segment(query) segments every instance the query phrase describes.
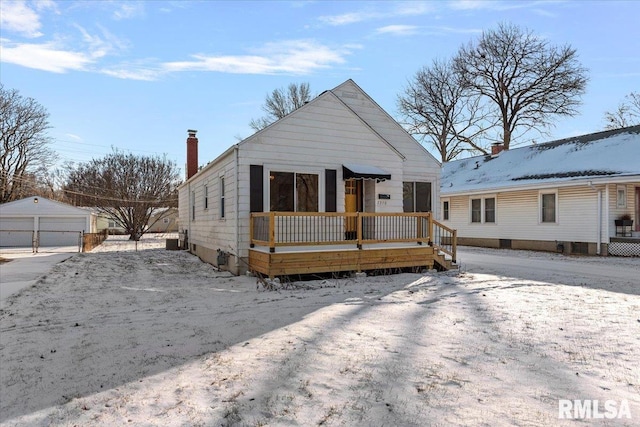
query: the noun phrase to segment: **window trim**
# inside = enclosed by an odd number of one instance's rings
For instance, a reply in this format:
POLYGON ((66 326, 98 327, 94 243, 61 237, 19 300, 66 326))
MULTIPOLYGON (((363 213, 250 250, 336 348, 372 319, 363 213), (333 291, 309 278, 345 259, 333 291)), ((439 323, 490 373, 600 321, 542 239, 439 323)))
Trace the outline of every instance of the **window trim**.
POLYGON ((196 194, 195 190, 192 190, 191 193, 191 217, 192 221, 195 221, 196 217, 196 208, 195 210, 196 204, 196 194))
POLYGON ((442 207, 441 205, 442 211, 442 220, 445 221, 449 221, 450 219, 451 207, 451 203, 449 198, 443 198, 442 201, 442 207), (445 204, 447 204, 447 209, 445 209, 445 204))
POLYGON ((498 199, 497 194, 485 194, 483 195, 479 195, 469 196, 469 216, 468 218, 469 224, 487 224, 496 225, 498 222, 498 199), (494 221, 487 221, 486 212, 486 199, 494 199, 494 221), (473 200, 480 200, 480 221, 473 221, 473 200))
POLYGON ((546 190, 539 190, 538 199, 538 220, 539 224, 544 225, 544 224, 555 225, 559 224, 559 206, 558 189, 548 189, 546 190), (554 221, 543 221, 543 195, 549 195, 554 194, 554 200, 555 204, 554 208, 554 221))
POLYGON ((402 189, 402 198, 403 212, 407 213, 426 212, 433 212, 433 206, 434 202, 433 197, 433 190, 434 186, 432 181, 402 181, 403 188, 402 189), (417 201, 418 189, 418 184, 429 184, 429 211, 417 211, 418 199, 417 201), (411 184, 412 202, 412 206, 410 211, 405 210, 405 206, 404 189, 405 184, 411 184))
POLYGON ((222 176, 219 176, 220 196, 220 209, 219 211, 220 219, 224 219, 226 218, 225 201, 225 179, 224 175, 220 175, 222 176))
POLYGON ((313 168, 302 170, 298 168, 293 168, 289 166, 265 165, 264 168, 266 172, 267 185, 265 185, 266 189, 267 201, 266 206, 269 207, 267 211, 271 211, 271 199, 270 178, 273 173, 289 173, 293 174, 293 205, 294 209, 292 212, 298 212, 297 176, 298 174, 309 175, 315 175, 317 178, 317 212, 325 212, 325 200, 324 196, 325 190, 325 177, 324 173, 325 169, 313 168))
POLYGON ((470 224, 481 224, 483 223, 482 218, 482 207, 483 203, 482 201, 482 197, 470 197, 469 200, 469 220, 470 224), (473 217, 474 211, 474 203, 472 203, 476 200, 480 201, 479 212, 479 219, 478 221, 474 221, 474 215, 473 217))
POLYGON ((487 224, 496 224, 497 222, 497 197, 494 195, 487 195, 489 196, 483 198, 483 208, 482 210, 483 222, 487 224), (489 199, 493 199, 494 206, 493 209, 493 221, 487 221, 487 213, 486 200, 488 200, 489 199))
POLYGON ((208 192, 209 187, 208 184, 204 184, 203 195, 204 206, 204 210, 208 210, 209 207, 208 192))
POLYGON ((623 209, 627 208, 627 187, 624 185, 617 185, 616 188, 616 207, 619 208, 623 208, 623 209), (621 199, 620 195, 622 191, 623 196, 621 199))

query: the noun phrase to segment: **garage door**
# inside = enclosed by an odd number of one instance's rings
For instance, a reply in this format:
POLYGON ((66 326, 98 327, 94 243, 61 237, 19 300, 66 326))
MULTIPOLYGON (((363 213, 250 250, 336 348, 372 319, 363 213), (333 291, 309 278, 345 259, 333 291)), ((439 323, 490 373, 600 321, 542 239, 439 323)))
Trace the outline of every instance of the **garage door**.
POLYGON ((45 218, 41 217, 39 227, 39 246, 43 247, 52 246, 78 246, 80 237, 85 227, 86 221, 84 217, 73 217, 45 218))
POLYGON ((34 224, 34 218, 8 218, 0 218, 0 247, 31 247, 32 243, 34 224))

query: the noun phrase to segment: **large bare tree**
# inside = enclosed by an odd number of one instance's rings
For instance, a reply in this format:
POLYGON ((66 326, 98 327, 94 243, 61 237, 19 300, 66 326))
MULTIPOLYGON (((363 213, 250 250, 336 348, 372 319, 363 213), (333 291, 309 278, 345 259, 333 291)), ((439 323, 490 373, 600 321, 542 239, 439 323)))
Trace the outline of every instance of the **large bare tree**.
POLYGON ((152 214, 160 212, 155 218, 154 223, 165 217, 170 212, 164 208, 178 206, 177 188, 180 183, 179 173, 176 164, 165 157, 153 156, 137 156, 116 151, 100 159, 94 159, 87 163, 81 164, 70 171, 64 189, 67 198, 73 201, 75 205, 94 207, 114 220, 127 231, 131 240, 138 240, 153 223, 149 223, 152 214))
POLYGON ((619 104, 616 110, 610 112, 610 111, 605 112, 604 120, 606 121, 605 129, 616 129, 640 124, 640 92, 632 92, 625 96, 625 100, 619 104))
POLYGON ((456 69, 462 77, 462 84, 470 90, 484 97, 493 107, 493 113, 499 124, 499 140, 508 150, 514 137, 521 137, 532 129, 543 135, 548 134, 548 129, 559 116, 572 116, 576 114, 588 81, 586 69, 579 63, 576 50, 567 45, 559 47, 551 45, 549 41, 515 25, 503 23, 497 29, 485 31, 477 41, 461 47, 454 59, 456 69))
POLYGON ((0 204, 35 194, 38 177, 57 160, 57 155, 49 147, 51 140, 46 132, 50 127, 48 120, 49 114, 44 107, 32 98, 24 98, 16 89, 6 89, 0 83, 0 204))
POLYGON ((430 67, 424 67, 415 74, 397 100, 398 109, 404 119, 404 124, 408 132, 417 137, 424 144, 433 147, 439 154, 442 162, 449 161, 466 151, 487 153, 487 149, 479 145, 480 136, 484 133, 487 125, 485 114, 481 107, 480 97, 472 95, 462 84, 460 75, 456 73, 451 60, 434 60, 430 67))
POLYGON ((303 105, 311 99, 311 95, 309 83, 301 83, 299 84, 291 83, 286 89, 282 88, 275 89, 271 94, 266 97, 265 102, 262 108, 266 115, 258 119, 252 119, 249 125, 256 132, 268 126, 277 120, 282 118, 303 105))

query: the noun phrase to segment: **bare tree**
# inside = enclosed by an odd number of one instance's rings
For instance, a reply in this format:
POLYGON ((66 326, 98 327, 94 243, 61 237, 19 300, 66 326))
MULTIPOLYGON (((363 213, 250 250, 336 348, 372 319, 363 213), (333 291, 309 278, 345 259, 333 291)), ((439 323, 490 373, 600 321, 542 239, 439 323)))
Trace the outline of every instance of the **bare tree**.
POLYGON ((521 137, 533 129, 544 136, 548 133, 548 129, 558 116, 572 116, 576 114, 588 81, 586 69, 582 67, 578 61, 576 50, 568 46, 553 46, 543 38, 535 36, 532 32, 511 24, 500 24, 497 29, 484 32, 478 41, 461 47, 454 60, 456 69, 461 75, 464 86, 483 97, 494 107, 493 113, 499 124, 500 140, 508 150, 514 137, 521 137))
POLYGON ((275 89, 271 94, 266 96, 265 103, 262 108, 268 115, 258 119, 252 119, 249 125, 254 131, 258 131, 268 126, 277 120, 282 118, 303 105, 311 99, 311 95, 309 83, 301 83, 299 84, 291 83, 286 90, 283 88, 275 89))
POLYGON ((45 108, 32 98, 23 98, 16 89, 5 90, 4 86, 0 84, 0 168, 0 203, 4 203, 34 194, 34 185, 41 173, 56 161, 57 155, 48 147, 51 141, 46 133, 50 126, 48 120, 49 115, 45 108))
POLYGON ((161 209, 178 206, 177 188, 180 183, 177 165, 163 157, 140 157, 115 151, 101 159, 94 159, 87 163, 78 166, 70 172, 64 187, 65 195, 77 205, 95 207, 98 211, 107 215, 125 229, 132 240, 137 240, 155 223, 169 214, 168 209, 161 213, 161 209), (154 222, 149 224, 152 214, 159 212, 154 222))
POLYGON ((605 129, 611 130, 640 124, 640 92, 632 92, 625 96, 625 100, 620 103, 615 111, 611 112, 607 111, 605 114, 604 119, 606 123, 605 129))
POLYGON ((417 136, 423 144, 430 145, 439 152, 442 163, 451 160, 466 151, 486 153, 486 149, 480 146, 477 142, 485 131, 486 121, 480 103, 480 97, 471 95, 462 84, 460 75, 456 73, 452 61, 434 60, 430 67, 425 67, 417 72, 397 100, 398 108, 404 119, 408 132, 417 136))

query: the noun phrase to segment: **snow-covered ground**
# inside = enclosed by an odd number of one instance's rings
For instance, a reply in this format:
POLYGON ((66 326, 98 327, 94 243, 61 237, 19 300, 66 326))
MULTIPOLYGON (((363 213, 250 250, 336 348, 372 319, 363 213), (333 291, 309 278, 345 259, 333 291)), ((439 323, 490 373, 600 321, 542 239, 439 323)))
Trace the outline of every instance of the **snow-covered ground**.
POLYGON ((378 426, 445 425, 640 425, 640 259, 569 257, 559 255, 469 248, 460 249, 461 272, 398 275, 298 282, 299 288, 265 292, 252 277, 235 277, 219 271, 183 251, 164 251, 164 240, 143 240, 135 251, 134 243, 112 238, 91 253, 77 254, 57 265, 34 285, 8 298, 0 314, 0 424, 5 425, 142 425, 146 426, 237 425, 355 425, 378 426), (559 399, 599 400, 601 416, 607 399, 621 409, 626 401, 632 418, 572 420, 558 419, 559 399))

